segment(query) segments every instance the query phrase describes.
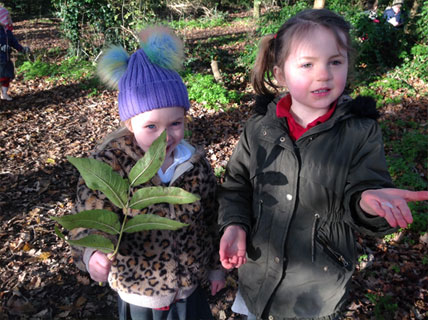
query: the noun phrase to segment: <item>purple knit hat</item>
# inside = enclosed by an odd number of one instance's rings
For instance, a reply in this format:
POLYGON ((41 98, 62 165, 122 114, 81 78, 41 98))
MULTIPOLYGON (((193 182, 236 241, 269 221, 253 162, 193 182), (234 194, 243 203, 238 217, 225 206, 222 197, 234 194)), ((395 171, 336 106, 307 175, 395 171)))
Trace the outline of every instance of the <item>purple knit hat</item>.
POLYGON ((155 109, 171 107, 182 107, 187 111, 190 106, 187 89, 178 73, 173 70, 164 68, 152 63, 146 54, 143 49, 138 49, 129 59, 127 71, 119 80, 119 92, 118 99, 120 119, 123 121, 141 113, 155 109))
POLYGON ((182 67, 184 53, 182 43, 168 28, 156 27, 143 30, 140 34, 141 48, 130 56, 121 46, 110 47, 98 62, 98 73, 101 79, 111 86, 119 88, 118 102, 120 119, 124 121, 144 112, 156 109, 171 107, 182 107, 187 111, 190 107, 187 89, 177 71, 182 67))
POLYGON ((3 7, 0 7, 0 24, 4 25, 5 27, 9 25, 9 13, 7 9, 3 7))

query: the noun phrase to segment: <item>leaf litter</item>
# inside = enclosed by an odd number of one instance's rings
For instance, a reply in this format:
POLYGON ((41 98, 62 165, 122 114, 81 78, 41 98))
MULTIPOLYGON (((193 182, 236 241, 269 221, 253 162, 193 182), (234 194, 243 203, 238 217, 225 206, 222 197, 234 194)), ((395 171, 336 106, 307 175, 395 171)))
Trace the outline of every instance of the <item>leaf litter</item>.
MULTIPOLYGON (((88 91, 82 90, 77 81, 59 85, 55 85, 42 79, 24 81, 20 74, 11 85, 10 93, 15 99, 11 102, 0 101, 0 320, 11 319, 117 319, 117 303, 115 293, 106 285, 101 286, 75 267, 67 244, 57 238, 54 232, 54 222, 49 217, 69 214, 71 210, 78 176, 77 170, 66 160, 66 156, 87 157, 98 141, 120 125, 116 104, 117 92, 104 90, 99 95, 90 97, 88 91)), ((353 278, 350 290, 350 299, 344 319, 375 319, 379 313, 386 319, 424 319, 428 317, 428 248, 426 236, 421 236, 406 230, 401 238, 397 234, 397 241, 388 242, 368 237, 358 237, 359 252, 366 257, 359 266, 353 278), (412 241, 402 241, 403 236, 412 241)), ((190 111, 188 128, 191 133, 190 142, 203 145, 213 168, 225 167, 242 131, 243 125, 251 114, 253 97, 246 95, 240 104, 227 111, 206 110, 200 105, 193 103, 190 111)), ((39 37, 49 38, 50 46, 66 52, 67 45, 59 36, 56 26, 31 20, 16 23, 15 33, 20 41, 35 50, 45 44, 39 37), (27 38, 29 31, 33 32, 31 38, 27 38)), ((390 120, 411 119, 426 126, 428 101, 426 94, 416 98, 406 98, 401 106, 387 105, 381 109, 383 120, 390 120)), ((241 319, 229 309, 237 289, 237 271, 227 273, 227 287, 213 297, 208 294, 211 307, 216 319, 241 319)), ((427 178, 426 159, 420 159, 415 168, 423 177, 427 178)), ((197 39, 202 37, 189 31, 185 35, 190 39, 197 39)), ((401 127, 390 127, 400 137, 401 127)), ((220 32, 233 34, 233 26, 220 32)), ((233 50, 243 50, 242 44, 238 44, 233 50)), ((239 33, 252 31, 240 28, 239 33)), ((242 88, 248 87, 248 83, 241 84, 242 88)), ((224 178, 218 176, 219 183, 224 178)))

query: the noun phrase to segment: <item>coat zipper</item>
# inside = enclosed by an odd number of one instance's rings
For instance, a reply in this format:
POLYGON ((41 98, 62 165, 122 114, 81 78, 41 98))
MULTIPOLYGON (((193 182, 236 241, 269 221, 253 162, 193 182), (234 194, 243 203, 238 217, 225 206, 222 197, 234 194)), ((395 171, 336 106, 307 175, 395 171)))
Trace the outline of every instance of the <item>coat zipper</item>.
POLYGON ((321 241, 317 236, 318 239, 323 245, 329 255, 341 264, 344 268, 349 269, 350 264, 346 258, 335 250, 324 241, 321 241))
POLYGON ((311 255, 312 259, 312 263, 314 263, 315 259, 315 234, 318 221, 320 217, 321 216, 317 213, 315 213, 314 218, 314 220, 312 228, 312 249, 311 255))
POLYGON ((312 227, 312 263, 316 262, 315 261, 315 243, 316 239, 323 245, 329 255, 334 259, 340 263, 343 267, 347 269, 350 265, 350 264, 344 256, 332 248, 327 243, 316 236, 316 229, 320 216, 317 212, 314 216, 314 221, 312 227))

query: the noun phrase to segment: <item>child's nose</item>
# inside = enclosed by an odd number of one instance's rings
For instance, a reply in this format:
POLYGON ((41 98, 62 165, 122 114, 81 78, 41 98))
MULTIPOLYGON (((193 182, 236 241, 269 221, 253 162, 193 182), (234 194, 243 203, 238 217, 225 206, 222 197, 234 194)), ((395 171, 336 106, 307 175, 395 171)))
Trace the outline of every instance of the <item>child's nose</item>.
POLYGON ((331 77, 331 71, 329 67, 327 66, 320 66, 318 69, 317 75, 317 79, 320 81, 322 81, 329 80, 331 77))
POLYGON ((172 132, 169 130, 167 130, 167 132, 166 139, 168 143, 172 138, 172 132))

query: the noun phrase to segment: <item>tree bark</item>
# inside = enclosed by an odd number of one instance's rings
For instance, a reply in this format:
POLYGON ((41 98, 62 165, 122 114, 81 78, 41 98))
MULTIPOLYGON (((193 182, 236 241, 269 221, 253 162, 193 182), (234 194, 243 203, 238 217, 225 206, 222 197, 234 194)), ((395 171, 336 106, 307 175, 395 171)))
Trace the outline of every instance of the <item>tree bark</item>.
POLYGON ((261 0, 254 0, 253 7, 253 17, 254 19, 258 19, 260 18, 261 8, 261 0))
POLYGON ((325 7, 325 0, 314 0, 314 4, 313 8, 316 9, 321 9, 325 7))
POLYGON ((220 72, 218 66, 218 62, 215 60, 211 60, 211 67, 214 77, 217 83, 218 82, 222 82, 223 80, 220 72))

